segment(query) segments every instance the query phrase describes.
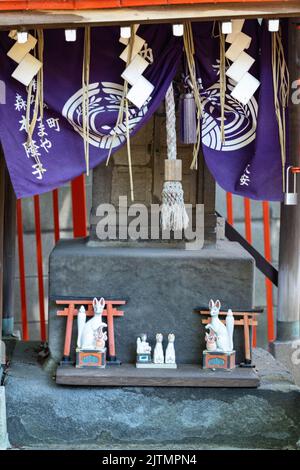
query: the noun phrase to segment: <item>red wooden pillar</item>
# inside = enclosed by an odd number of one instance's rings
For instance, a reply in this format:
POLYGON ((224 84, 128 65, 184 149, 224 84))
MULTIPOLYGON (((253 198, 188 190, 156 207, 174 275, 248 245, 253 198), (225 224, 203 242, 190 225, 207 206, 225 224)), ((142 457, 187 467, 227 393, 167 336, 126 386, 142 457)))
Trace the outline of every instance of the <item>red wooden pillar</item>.
MULTIPOLYGON (((266 290, 267 315, 268 340, 273 342, 275 338, 274 323, 273 300, 273 289, 272 282, 267 278, 265 278, 266 290)), ((269 203, 266 201, 263 202, 263 211, 264 233, 264 243, 265 257, 267 261, 272 262, 271 247, 270 224, 269 203)))
POLYGON ((25 269, 24 247, 23 232, 22 209, 22 202, 20 198, 17 202, 17 222, 18 244, 19 270, 20 282, 21 313, 22 327, 22 336, 24 341, 29 340, 28 324, 27 315, 27 299, 26 292, 25 269))
POLYGON ((109 360, 112 362, 116 361, 115 340, 114 333, 114 329, 113 308, 111 302, 107 302, 106 308, 107 312, 107 316, 108 336, 109 358, 109 360))
POLYGON ((87 237, 87 215, 86 202, 85 179, 85 175, 80 175, 71 182, 72 198, 72 204, 73 226, 73 234, 75 238, 80 237, 87 237))
POLYGON ((232 225, 234 224, 233 211, 233 204, 232 193, 227 192, 226 195, 227 214, 227 220, 230 225, 232 225))
POLYGON ((73 324, 75 309, 75 305, 72 303, 70 303, 69 306, 67 319, 66 332, 65 338, 64 353, 62 362, 69 363, 71 362, 70 352, 72 336, 73 324))
POLYGON ((53 212, 54 230, 54 239, 56 244, 59 240, 60 238, 60 234, 59 215, 59 206, 58 191, 56 188, 52 193, 53 212))
POLYGON ((245 225, 245 237, 249 244, 252 244, 252 236, 251 217, 251 203, 250 199, 246 198, 244 198, 244 205, 245 225))
POLYGON ((44 291, 43 268, 42 240, 41 230, 40 213, 40 202, 38 194, 37 196, 34 196, 34 207, 35 223, 36 245, 37 266, 38 280, 39 303, 40 315, 40 329, 41 339, 43 342, 46 341, 46 333, 45 310, 45 300, 44 291))
MULTIPOLYGON (((252 233, 251 212, 251 200, 248 198, 244 198, 244 209, 245 229, 245 237, 249 244, 252 244, 252 233)), ((256 327, 254 324, 252 327, 252 346, 256 348, 257 338, 257 334, 256 327)))

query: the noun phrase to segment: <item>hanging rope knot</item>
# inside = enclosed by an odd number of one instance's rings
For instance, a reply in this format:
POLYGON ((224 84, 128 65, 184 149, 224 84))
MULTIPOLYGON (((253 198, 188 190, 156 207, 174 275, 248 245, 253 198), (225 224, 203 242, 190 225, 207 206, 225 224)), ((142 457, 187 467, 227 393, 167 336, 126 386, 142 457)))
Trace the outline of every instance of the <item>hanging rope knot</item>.
POLYGON ((173 231, 182 230, 187 228, 189 221, 184 202, 184 194, 181 183, 182 171, 182 165, 181 160, 176 160, 176 120, 174 96, 172 82, 167 91, 165 100, 166 112, 167 149, 168 158, 165 162, 165 182, 163 186, 162 195, 161 220, 161 225, 164 230, 168 229, 173 231))
POLYGON ((163 184, 162 197, 161 220, 163 231, 168 229, 173 231, 186 229, 188 227, 189 221, 188 215, 187 215, 184 202, 184 193, 181 182, 175 181, 168 181, 163 184))
POLYGON ((221 139, 222 145, 225 141, 225 107, 226 87, 226 76, 225 53, 225 36, 222 32, 221 27, 221 23, 219 23, 220 58, 220 99, 221 121, 220 127, 221 139))
POLYGON ((286 109, 288 105, 290 84, 289 71, 285 57, 284 46, 282 40, 281 31, 272 33, 272 69, 273 81, 274 103, 276 117, 278 126, 278 130, 281 153, 282 169, 282 173, 283 193, 286 189, 285 175, 286 161, 286 109))
POLYGON ((200 125, 202 113, 202 106, 197 77, 196 67, 194 55, 195 55, 195 50, 193 34, 192 25, 190 21, 187 21, 184 26, 184 37, 183 35, 184 46, 189 74, 191 84, 195 101, 196 111, 196 125, 197 123, 196 132, 196 142, 193 149, 193 157, 190 169, 197 169, 197 162, 201 141, 201 127, 200 125))

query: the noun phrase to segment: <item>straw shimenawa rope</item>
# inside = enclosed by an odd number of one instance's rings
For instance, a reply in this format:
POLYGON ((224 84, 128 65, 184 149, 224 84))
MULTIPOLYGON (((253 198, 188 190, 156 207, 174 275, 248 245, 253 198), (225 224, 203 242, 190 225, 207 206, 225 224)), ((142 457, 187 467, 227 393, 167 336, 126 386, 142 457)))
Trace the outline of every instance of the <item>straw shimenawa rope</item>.
POLYGON ((201 141, 201 123, 202 107, 200 95, 197 82, 195 60, 194 58, 195 52, 192 27, 191 22, 186 22, 184 25, 184 36, 183 34, 184 46, 188 68, 193 90, 197 113, 197 119, 196 142, 194 145, 193 152, 193 157, 191 165, 191 169, 197 169, 197 162, 201 141))
MULTIPOLYGON (((27 89, 26 121, 27 141, 27 145, 31 145, 33 133, 38 119, 43 119, 43 106, 44 108, 43 99, 43 65, 37 74, 36 81, 34 79, 31 81, 27 89), (31 118, 31 109, 32 101, 34 106, 32 116, 31 118), (35 95, 33 95, 34 87, 34 83, 36 83, 35 95)), ((37 30, 35 34, 38 40, 37 47, 38 45, 37 56, 38 60, 43 64, 44 38, 43 34, 43 30, 37 30)))
POLYGON ((41 170, 42 164, 40 160, 38 152, 35 149, 34 143, 32 139, 36 124, 39 119, 42 124, 44 104, 43 99, 43 62, 44 40, 43 30, 38 30, 34 33, 38 40, 37 46, 37 54, 34 50, 34 54, 42 64, 42 66, 39 71, 36 78, 32 80, 27 88, 27 97, 25 121, 25 129, 27 133, 27 143, 26 141, 27 148, 30 148, 30 152, 31 156, 35 159, 36 163, 41 170), (31 109, 33 103, 33 111, 31 117, 31 109), (34 89, 34 83, 36 87, 34 91, 34 89))
MULTIPOLYGON (((131 150, 130 139, 129 116, 130 114, 129 109, 129 105, 127 97, 128 89, 128 83, 125 79, 124 84, 123 91, 120 103, 118 115, 115 127, 115 131, 112 137, 109 151, 106 163, 108 166, 110 159, 111 155, 115 138, 118 134, 122 132, 122 125, 125 114, 126 136, 126 141, 129 173, 131 201, 134 201, 134 193, 133 178, 132 165, 131 150)), ((135 36, 135 30, 134 25, 131 25, 131 35, 129 41, 129 50, 126 64, 126 68, 132 60, 132 55, 135 36)))
POLYGON ((273 80, 274 100, 275 110, 278 126, 279 137, 281 153, 282 169, 283 193, 285 190, 285 176, 286 154, 286 109, 288 105, 289 93, 289 73, 285 57, 282 40, 281 29, 280 31, 272 33, 272 68, 273 80))
POLYGON ((83 56, 82 79, 82 127, 83 131, 84 151, 86 166, 86 172, 89 176, 89 88, 90 66, 91 37, 91 31, 89 26, 84 27, 84 37, 83 56))
POLYGON ((171 161, 175 163, 171 167, 171 173, 168 174, 169 178, 164 183, 162 193, 161 222, 163 230, 170 230, 174 231, 186 229, 190 221, 189 220, 184 203, 184 194, 181 182, 181 174, 179 176, 176 170, 177 170, 177 163, 181 173, 181 161, 176 159, 177 150, 176 141, 176 119, 174 95, 172 81, 166 93, 165 101, 166 113, 167 154, 168 158, 167 163, 171 161))
POLYGON ((225 141, 225 132, 224 128, 225 124, 225 103, 226 85, 226 81, 225 58, 225 36, 221 30, 221 23, 219 23, 219 30, 220 52, 220 99, 221 121, 220 129, 221 137, 221 143, 223 144, 225 141))

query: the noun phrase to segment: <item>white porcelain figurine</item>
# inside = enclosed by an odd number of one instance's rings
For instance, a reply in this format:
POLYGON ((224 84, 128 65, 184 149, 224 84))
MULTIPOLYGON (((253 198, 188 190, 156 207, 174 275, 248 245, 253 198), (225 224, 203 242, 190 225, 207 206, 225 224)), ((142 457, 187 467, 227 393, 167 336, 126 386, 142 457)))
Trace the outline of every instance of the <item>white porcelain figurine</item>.
POLYGON ((166 350, 165 359, 165 363, 168 364, 176 364, 176 359, 174 343, 175 341, 175 335, 171 333, 168 336, 168 344, 166 350))
POLYGON ((216 342, 217 338, 216 334, 211 330, 208 332, 206 332, 205 336, 206 346, 206 350, 209 351, 215 351, 217 350, 217 346, 216 342))
POLYGON ((221 306, 220 300, 215 301, 211 300, 210 299, 209 306, 211 318, 211 322, 204 327, 209 330, 214 332, 216 336, 217 350, 224 352, 231 352, 233 349, 233 337, 234 323, 232 311, 228 311, 226 319, 226 327, 218 317, 221 306))
POLYGON ((164 362, 164 355, 162 343, 163 341, 163 336, 161 333, 157 333, 159 334, 156 334, 156 344, 154 349, 153 360, 154 364, 163 364, 164 362))
POLYGON ((78 312, 77 321, 78 328, 77 345, 80 348, 81 335, 85 324, 86 322, 86 311, 84 307, 85 306, 81 306, 78 312))
POLYGON ((104 349, 105 345, 105 342, 107 338, 107 334, 103 332, 103 328, 108 326, 102 320, 102 313, 105 306, 105 302, 104 297, 97 301, 97 297, 93 299, 94 316, 88 321, 83 321, 86 315, 84 310, 80 309, 78 317, 78 335, 77 344, 79 348, 84 349, 91 350, 95 350, 104 349), (100 343, 102 347, 100 349, 100 343))
POLYGON ((147 336, 146 334, 142 334, 141 336, 137 338, 137 355, 144 354, 151 354, 151 347, 147 341, 147 336))
POLYGON ((226 326, 230 341, 230 349, 232 352, 233 348, 233 340, 234 322, 234 318, 233 313, 231 309, 229 309, 227 313, 226 320, 226 326))

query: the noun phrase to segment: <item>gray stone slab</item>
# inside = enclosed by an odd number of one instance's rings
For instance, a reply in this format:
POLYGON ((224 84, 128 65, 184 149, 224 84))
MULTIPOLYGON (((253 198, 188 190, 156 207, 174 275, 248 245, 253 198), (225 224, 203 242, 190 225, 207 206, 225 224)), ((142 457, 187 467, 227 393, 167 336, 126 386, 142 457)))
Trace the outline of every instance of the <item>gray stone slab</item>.
POLYGON ((300 434, 300 390, 293 384, 290 373, 265 351, 259 349, 255 354, 255 360, 261 379, 261 386, 257 389, 224 389, 170 388, 130 388, 68 387, 57 386, 52 378, 51 370, 48 372, 36 363, 36 344, 18 342, 11 361, 11 366, 6 384, 7 414, 8 429, 11 443, 14 447, 41 448, 122 449, 150 448, 169 449, 239 448, 268 449, 296 449, 300 434))
MULTIPOLYGON (((79 241, 60 241, 50 256, 49 287, 49 346, 53 357, 57 362, 62 358, 66 320, 62 316, 57 318, 55 300, 61 298, 93 298, 95 295, 117 300, 127 300, 124 317, 115 319, 115 331, 117 354, 122 362, 131 363, 135 361, 136 336, 144 332, 148 333, 153 346, 156 332, 162 332, 165 337, 172 331, 176 336, 176 350, 178 363, 201 363, 202 352, 204 348, 204 329, 200 319, 200 315, 194 312, 194 308, 207 306, 210 298, 220 299, 224 308, 243 308, 248 309, 253 307, 253 281, 254 261, 238 244, 223 241, 217 248, 207 248, 197 251, 188 251, 177 249, 153 248, 108 248, 87 246, 83 240, 79 241)), ((244 360, 242 329, 236 329, 234 339, 238 362, 244 360)), ((73 354, 75 349, 76 324, 75 324, 72 346, 73 354)))
POLYGON ((270 351, 274 356, 278 360, 283 364, 290 370, 294 380, 296 384, 300 386, 300 338, 293 341, 276 341, 270 344, 270 351))
POLYGON ((7 431, 6 412, 5 390, 4 386, 0 386, 0 450, 5 450, 8 448, 9 444, 7 431))

